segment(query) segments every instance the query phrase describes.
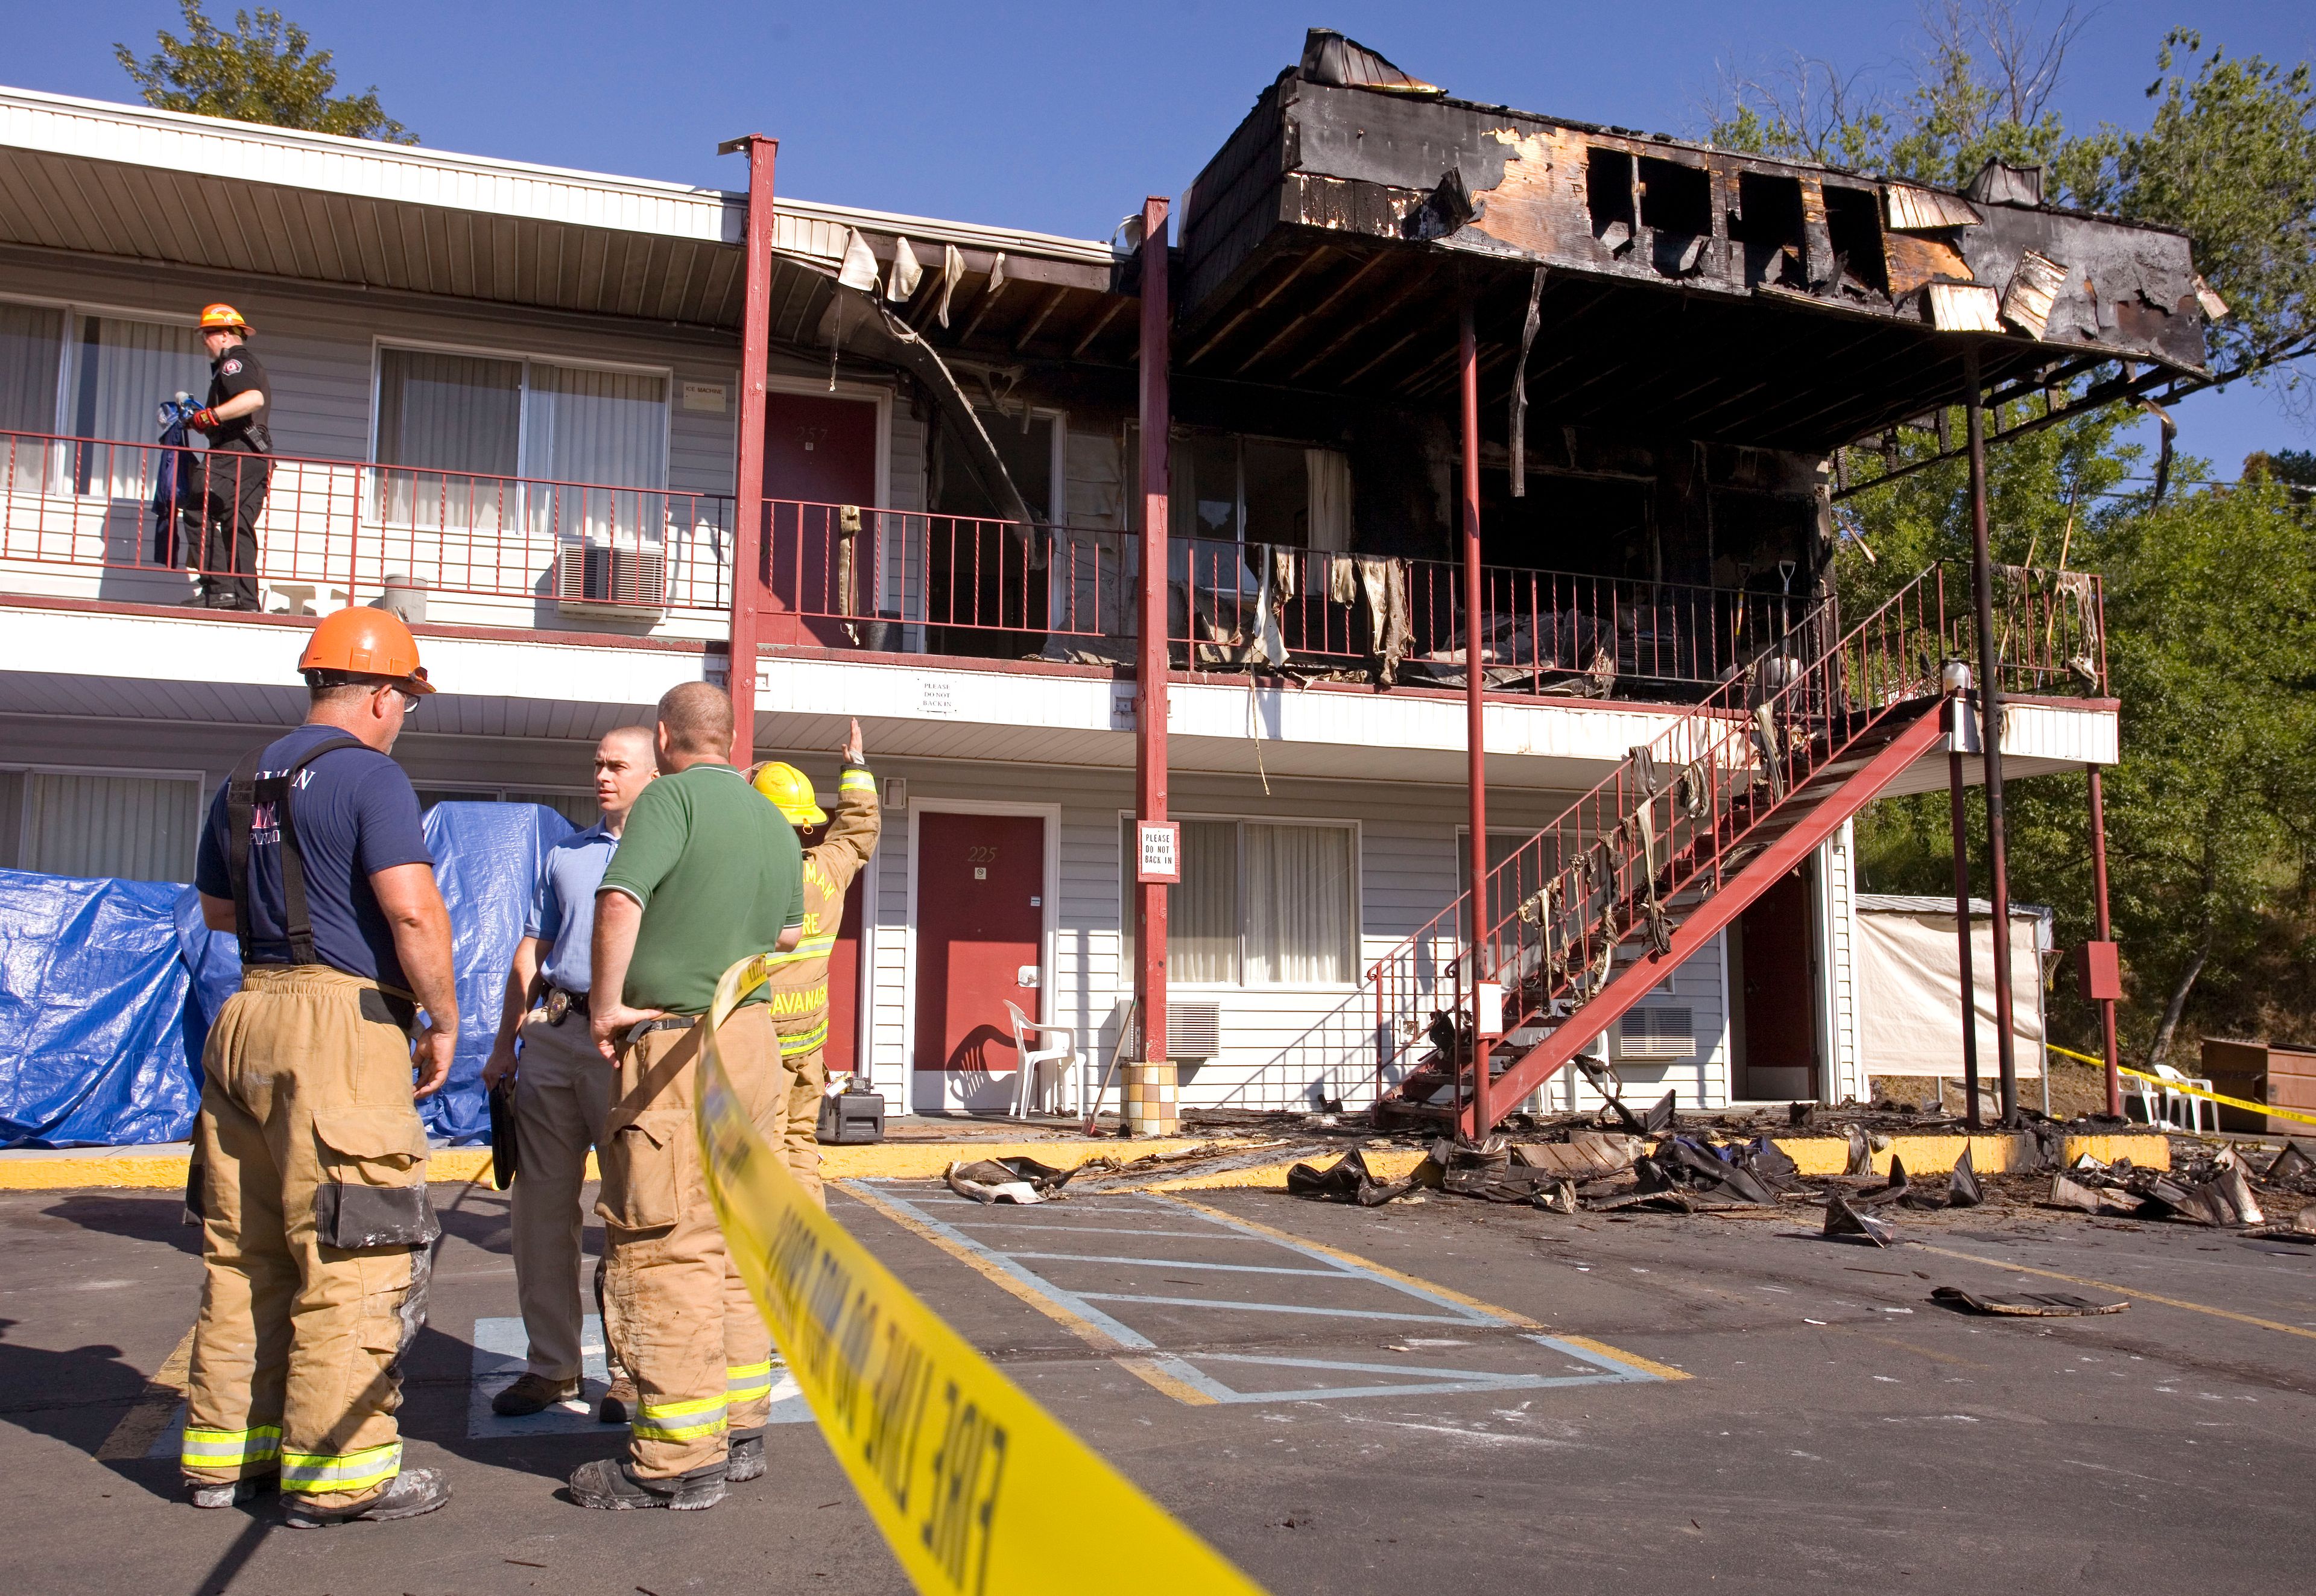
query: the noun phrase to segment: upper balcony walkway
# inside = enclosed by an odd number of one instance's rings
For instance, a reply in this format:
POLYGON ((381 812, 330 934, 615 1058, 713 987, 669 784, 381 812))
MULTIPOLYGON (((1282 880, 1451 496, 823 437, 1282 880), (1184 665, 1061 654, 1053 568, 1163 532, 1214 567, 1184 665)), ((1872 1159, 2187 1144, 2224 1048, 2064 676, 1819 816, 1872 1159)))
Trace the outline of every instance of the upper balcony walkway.
MULTIPOLYGON (((260 609, 288 619, 385 599, 471 666, 436 669, 454 723, 468 695, 565 706, 563 715, 473 711, 477 732, 583 736, 574 699, 626 712, 652 701, 655 682, 723 674, 736 509, 730 495, 438 471, 347 460, 274 457, 257 534, 260 609)), ((848 713, 890 723, 917 752, 1130 765, 1135 619, 1141 541, 1134 533, 771 498, 762 503, 760 708, 774 743, 823 737, 848 713), (994 725, 1015 730, 999 747, 974 732, 994 725)), ((1408 779, 1456 779, 1463 742, 1463 571, 1448 562, 1177 538, 1168 542, 1171 721, 1183 754, 1216 768, 1321 775, 1373 771, 1376 748, 1401 750, 1408 779)), ((1492 566, 1483 571, 1481 669, 1491 702, 1488 750, 1510 784, 1558 785, 1645 738, 1645 727, 1761 661, 1799 653, 1834 617, 1797 595, 1492 566)), ((163 481, 200 477, 200 450, 0 432, 0 592, 58 614, 134 616, 176 629, 228 622, 215 611, 165 612, 191 596, 200 550, 192 519, 156 510, 163 481)), ((2105 689, 2097 580, 2005 583, 2006 689, 2028 695, 2098 697, 2105 689)), ((24 626, 0 670, 84 673, 76 633, 36 628, 63 651, 35 654, 24 626)), ((295 683, 210 632, 209 662, 251 686, 295 683)), ((124 669, 134 650, 94 655, 88 667, 124 669)), ((217 474, 250 462, 227 454, 217 474)))

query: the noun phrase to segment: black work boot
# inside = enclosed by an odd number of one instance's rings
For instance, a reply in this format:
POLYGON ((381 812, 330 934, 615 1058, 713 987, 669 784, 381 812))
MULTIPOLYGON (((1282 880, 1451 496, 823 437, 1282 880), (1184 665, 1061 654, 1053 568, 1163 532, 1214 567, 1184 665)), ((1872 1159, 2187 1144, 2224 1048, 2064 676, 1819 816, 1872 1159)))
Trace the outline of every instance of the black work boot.
POLYGON ((354 1507, 336 1510, 322 1509, 293 1501, 285 1511, 285 1522, 292 1528, 316 1529, 359 1521, 383 1521, 416 1517, 438 1509, 450 1499, 451 1488, 441 1471, 433 1468, 405 1468, 379 1494, 354 1507))
POLYGON ((735 1484, 750 1482, 761 1477, 766 1471, 763 1431, 759 1430, 733 1431, 730 1436, 726 1477, 728 1482, 735 1484))
POLYGON ((223 1483, 187 1480, 185 1484, 191 1505, 200 1509, 221 1509, 244 1504, 278 1488, 279 1473, 269 1474, 223 1483))
POLYGON ((670 1479, 637 1479, 628 1458, 608 1458, 583 1464, 569 1477, 568 1485, 575 1501, 583 1507, 613 1510, 664 1508, 679 1511, 706 1510, 718 1503, 726 1493, 726 1467, 723 1459, 670 1479))

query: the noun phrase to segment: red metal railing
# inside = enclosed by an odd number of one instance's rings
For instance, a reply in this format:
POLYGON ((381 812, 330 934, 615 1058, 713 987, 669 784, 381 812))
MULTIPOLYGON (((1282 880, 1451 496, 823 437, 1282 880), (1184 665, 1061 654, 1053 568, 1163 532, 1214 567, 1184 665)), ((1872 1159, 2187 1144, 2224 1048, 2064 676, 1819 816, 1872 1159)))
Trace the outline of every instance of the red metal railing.
MULTIPOLYGON (((808 619, 815 640, 949 653, 1083 653, 1121 660, 1133 630, 1138 553, 1134 535, 949 514, 769 499, 764 567, 772 606, 808 619)), ((1367 557, 1263 544, 1170 539, 1169 638, 1178 662, 1191 668, 1373 669, 1387 655, 1398 681, 1459 685, 1463 679, 1461 568, 1447 561, 1367 557)), ((1483 670, 1492 691, 1545 693, 1629 688, 1692 690, 1724 680, 1783 634, 1825 622, 1804 597, 1506 567, 1483 572, 1483 670)))
POLYGON ((733 502, 728 495, 465 473, 290 456, 256 457, 30 433, 0 432, 0 559, 40 566, 96 567, 131 577, 146 573, 157 597, 174 574, 250 576, 263 585, 308 587, 320 598, 377 593, 393 576, 436 593, 646 609, 726 606, 733 502), (231 571, 229 553, 207 560, 198 515, 161 516, 153 503, 163 480, 191 476, 198 493, 231 504, 258 469, 267 476, 254 570, 231 571))

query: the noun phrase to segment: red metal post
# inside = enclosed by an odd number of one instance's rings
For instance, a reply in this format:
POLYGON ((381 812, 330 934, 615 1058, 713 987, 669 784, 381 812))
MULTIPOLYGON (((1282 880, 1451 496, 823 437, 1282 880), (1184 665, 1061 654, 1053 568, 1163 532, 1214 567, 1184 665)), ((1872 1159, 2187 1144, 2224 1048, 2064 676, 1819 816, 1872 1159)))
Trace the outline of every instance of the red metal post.
MULTIPOLYGON (((2095 894, 2095 939, 2103 944, 2112 941, 2101 771, 2095 766, 2089 769, 2089 817, 2095 894)), ((2107 1114, 2120 1118, 2124 1112, 2120 1083, 2116 1000, 2109 996, 2099 1000, 2107 1114)))
MULTIPOLYGON (((1958 745, 1949 745, 1950 803, 1963 1033, 1964 1111, 1966 1127, 1974 1132, 1982 1128, 1979 1061, 1975 1025, 1976 1018, 1964 760, 1958 745)), ((1966 691, 1958 691, 1952 699, 1950 735, 1956 744, 1971 706, 1966 691)))
POLYGON ((759 568, 762 555, 765 518, 763 484, 771 260, 774 223, 774 171, 778 140, 756 133, 720 145, 719 153, 745 152, 749 164, 742 358, 738 414, 737 467, 732 540, 729 691, 735 714, 733 763, 743 769, 754 762, 756 661, 761 633, 759 568))
POLYGON ((1973 555, 1973 579, 1978 661, 1977 683, 1982 720, 1981 740, 1988 830, 1995 1004, 2001 1119, 2005 1127, 2015 1123, 2018 1108, 2013 1015, 2006 834, 2000 741, 2001 722, 2000 664, 1993 630, 1988 497, 1986 477, 1984 415, 1981 401, 1979 353, 1974 344, 1964 351, 1973 555))
POLYGON ((1473 307, 1467 292, 1459 314, 1459 376, 1462 447, 1462 501, 1467 738, 1467 780, 1470 837, 1473 1074, 1468 1131, 1474 1140, 1484 1137, 1492 1124, 1489 1097, 1489 1069, 1494 1038, 1483 1032, 1480 987, 1493 973, 1486 967, 1488 836, 1486 820, 1483 679, 1481 664, 1483 591, 1480 524, 1478 379, 1473 307))
MULTIPOLYGON (((1170 358, 1168 200, 1148 197, 1143 211, 1140 424, 1142 500, 1136 718, 1137 816, 1143 823, 1163 823, 1168 811, 1168 588, 1170 358)), ((1158 1064, 1167 1060, 1166 1017, 1168 887, 1162 883, 1136 882, 1137 966, 1136 985, 1145 1062, 1158 1064)))

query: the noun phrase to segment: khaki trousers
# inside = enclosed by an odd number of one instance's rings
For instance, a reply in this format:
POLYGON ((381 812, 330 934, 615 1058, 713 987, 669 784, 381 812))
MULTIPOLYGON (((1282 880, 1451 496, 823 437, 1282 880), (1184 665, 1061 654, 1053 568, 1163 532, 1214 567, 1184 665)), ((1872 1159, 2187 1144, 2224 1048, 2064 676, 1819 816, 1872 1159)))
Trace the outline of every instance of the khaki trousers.
MULTIPOLYGON (((727 1432, 758 1430, 769 1413, 771 1340, 756 1306, 730 1260, 707 1186, 694 1121, 699 1034, 696 1027, 648 1032, 621 1051, 601 1155, 600 1213, 607 1227, 606 1330, 638 1387, 637 1409, 631 1426, 630 1457, 637 1476, 664 1480, 720 1461, 727 1455, 727 1432)), ((767 1008, 758 1003, 735 1010, 719 1034, 719 1050, 735 1088, 758 1131, 776 1148, 783 1140, 791 1090, 767 1008)))
POLYGON ((824 1056, 827 1012, 824 1007, 816 1013, 778 1022, 783 1065, 792 1074, 787 1115, 787 1134, 783 1149, 788 1172, 824 1210, 825 1200, 817 1135, 820 1103, 826 1083, 824 1056))
POLYGON ((584 1308, 579 1282, 585 1211, 581 1199, 588 1153, 601 1146, 613 1083, 613 1066, 594 1048, 585 1013, 575 1009, 554 1025, 538 1010, 522 1022, 514 1098, 518 1162, 511 1195, 512 1246, 519 1304, 527 1333, 529 1371, 560 1383, 580 1378, 584 1308))
POLYGON ((325 967, 250 967, 208 1036, 193 1156, 201 1167, 204 1282, 192 1357, 182 1466, 188 1479, 213 1485, 281 1472, 281 1488, 322 1509, 350 1508, 379 1493, 400 1471, 398 1363, 423 1326, 435 1224, 425 1197, 426 1137, 413 1103, 410 1046, 393 1004, 375 984, 325 967))

